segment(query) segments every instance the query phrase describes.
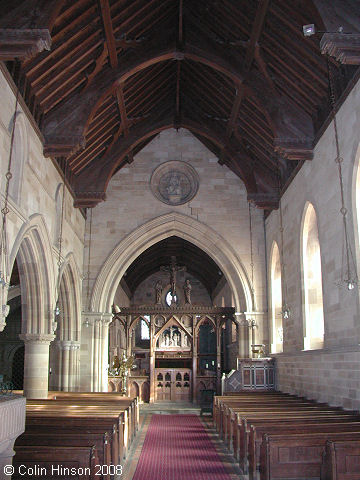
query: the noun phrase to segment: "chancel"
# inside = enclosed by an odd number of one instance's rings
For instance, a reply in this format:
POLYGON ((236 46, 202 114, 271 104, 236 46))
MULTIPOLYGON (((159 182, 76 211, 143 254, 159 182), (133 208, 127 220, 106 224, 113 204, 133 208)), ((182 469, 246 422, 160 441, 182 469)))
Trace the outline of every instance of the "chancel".
POLYGON ((237 462, 235 475, 254 478, 301 478, 301 470, 315 478, 342 464, 350 471, 359 463, 357 412, 360 408, 360 134, 360 13, 358 0, 221 0, 0 0, 0 357, 0 415, 13 415, 13 423, 0 422, 0 479, 16 450, 15 465, 48 462, 69 462, 69 468, 88 468, 93 478, 96 463, 108 466, 99 473, 106 480, 121 473, 109 466, 124 466, 129 480, 135 469, 133 459, 141 458, 133 480, 160 478, 164 466, 167 477, 181 480, 182 457, 195 480, 208 474, 198 461, 204 451, 211 451, 214 480, 228 480, 229 475, 213 442, 221 441, 237 462), (144 434, 164 455, 162 463, 147 451, 138 451, 144 434), (214 412, 214 421, 196 418, 214 412), (313 465, 310 451, 319 452, 313 465), (167 430, 165 442, 158 432, 167 430))

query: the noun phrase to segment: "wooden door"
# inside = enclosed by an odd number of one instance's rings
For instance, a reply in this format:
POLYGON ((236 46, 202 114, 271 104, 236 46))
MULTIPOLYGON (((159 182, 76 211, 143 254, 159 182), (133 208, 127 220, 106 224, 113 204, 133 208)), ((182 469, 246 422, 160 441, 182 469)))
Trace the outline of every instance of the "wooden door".
POLYGON ((155 371, 156 384, 155 382, 156 401, 191 402, 191 369, 171 369, 157 368, 155 371))

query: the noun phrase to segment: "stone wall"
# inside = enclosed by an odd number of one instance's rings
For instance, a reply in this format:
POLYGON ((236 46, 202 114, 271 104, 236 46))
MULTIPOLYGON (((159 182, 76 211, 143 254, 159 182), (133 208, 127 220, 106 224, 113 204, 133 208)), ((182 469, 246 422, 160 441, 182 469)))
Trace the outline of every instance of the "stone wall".
MULTIPOLYGON (((332 122, 326 130, 314 149, 314 159, 305 163, 283 196, 282 205, 284 232, 284 260, 287 290, 287 302, 291 309, 290 319, 284 322, 284 353, 276 355, 278 368, 278 387, 284 391, 301 394, 348 408, 360 408, 360 376, 359 361, 360 349, 359 288, 350 291, 337 285, 341 279, 343 260, 343 234, 338 169, 335 160, 336 156, 334 127, 332 122), (317 217, 321 254, 325 333, 323 350, 303 351, 304 302, 302 293, 301 260, 300 244, 303 213, 308 201, 315 207, 317 217)), ((359 162, 360 82, 353 89, 337 115, 341 154, 344 160, 342 164, 350 242, 353 252, 358 241, 354 226, 356 222, 355 199, 355 179, 359 162)), ((280 247, 279 212, 275 211, 266 219, 267 250, 270 265, 270 251, 275 240, 280 247)))
MULTIPOLYGON (((173 129, 162 132, 140 152, 136 155, 133 164, 124 167, 114 175, 108 186, 106 202, 99 204, 93 212, 91 266, 91 282, 94 283, 106 260, 120 242, 141 226, 152 220, 169 213, 176 212, 207 226, 217 233, 231 246, 241 261, 245 271, 245 282, 250 278, 250 251, 248 206, 246 190, 241 180, 225 166, 220 166, 216 157, 208 150, 188 131, 182 129, 177 132, 173 129), (200 179, 198 194, 189 202, 183 205, 175 206, 165 204, 153 196, 149 186, 151 176, 156 167, 169 160, 180 160, 190 163, 195 169, 200 179)), ((253 208, 254 258, 256 302, 257 309, 261 311, 264 305, 264 261, 263 212, 253 208)), ((240 307, 245 310, 246 304, 240 307)))
MULTIPOLYGON (((53 251, 52 268, 57 274, 57 254, 62 192, 62 178, 50 159, 43 156, 43 147, 41 135, 34 128, 28 116, 26 107, 19 104, 16 122, 14 153, 12 160, 12 169, 13 177, 10 183, 10 212, 7 217, 7 228, 10 251, 12 260, 16 256, 18 243, 21 239, 21 230, 25 228, 28 222, 35 217, 42 221, 48 236, 50 247, 53 251)), ((65 195, 65 211, 64 215, 62 257, 73 256, 79 275, 83 272, 83 247, 85 220, 80 210, 73 207, 73 198, 66 188, 65 195)), ((7 170, 9 157, 11 134, 15 105, 15 96, 7 81, 7 74, 0 71, 1 106, 0 113, 0 164, 1 194, 3 199, 5 184, 5 174, 7 170)))

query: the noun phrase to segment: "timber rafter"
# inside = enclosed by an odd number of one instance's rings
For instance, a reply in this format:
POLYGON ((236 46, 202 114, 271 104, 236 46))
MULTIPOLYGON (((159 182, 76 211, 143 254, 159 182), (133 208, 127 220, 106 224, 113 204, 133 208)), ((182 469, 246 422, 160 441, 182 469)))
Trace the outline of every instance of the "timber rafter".
POLYGON ((55 160, 67 157, 69 180, 79 196, 74 203, 79 206, 93 206, 105 198, 106 187, 112 175, 128 162, 132 162, 135 154, 163 128, 188 128, 229 168, 244 181, 250 198, 261 208, 277 208, 276 179, 281 172, 285 184, 303 161, 311 160, 314 140, 328 116, 330 103, 325 53, 329 56, 339 98, 358 73, 360 25, 356 0, 334 0, 331 4, 325 0, 307 0, 290 4, 281 0, 132 0, 25 0, 15 3, 8 0, 0 0, 3 13, 0 17, 0 59, 4 60, 45 139, 44 153, 55 160), (319 31, 336 31, 340 25, 351 35, 329 34, 304 38, 301 25, 313 23, 319 31))

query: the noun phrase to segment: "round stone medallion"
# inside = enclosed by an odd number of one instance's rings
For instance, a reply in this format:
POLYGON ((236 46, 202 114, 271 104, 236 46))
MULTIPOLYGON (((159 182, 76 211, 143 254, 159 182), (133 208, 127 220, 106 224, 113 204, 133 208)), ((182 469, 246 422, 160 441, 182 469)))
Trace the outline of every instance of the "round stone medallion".
POLYGON ((154 171, 151 177, 150 183, 151 191, 158 200, 169 205, 181 205, 191 200, 196 195, 199 184, 199 178, 197 173, 192 166, 185 162, 173 160, 175 161, 169 161, 158 166, 154 171))

